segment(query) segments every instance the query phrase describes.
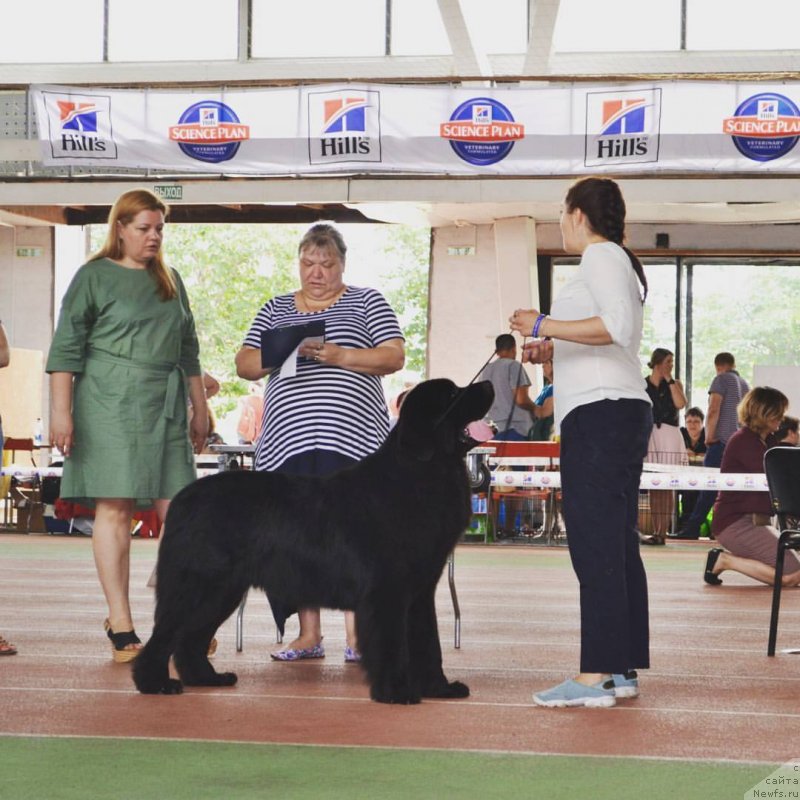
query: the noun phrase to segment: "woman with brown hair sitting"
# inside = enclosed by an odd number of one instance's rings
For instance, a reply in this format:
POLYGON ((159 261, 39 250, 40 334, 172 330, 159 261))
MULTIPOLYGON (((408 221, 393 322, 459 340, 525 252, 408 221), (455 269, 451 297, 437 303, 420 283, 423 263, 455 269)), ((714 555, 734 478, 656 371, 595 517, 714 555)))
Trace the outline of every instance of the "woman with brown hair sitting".
MULTIPOLYGON (((734 491, 720 491, 715 502, 712 529, 715 538, 724 548, 712 548, 708 554, 704 574, 704 582, 717 586, 723 582, 718 576, 723 570, 733 570, 769 585, 774 583, 778 532, 770 523, 771 507, 768 492, 734 491)), ((728 440, 720 469, 721 473, 760 473, 763 469, 763 460, 770 436, 780 427, 789 401, 783 393, 770 387, 755 387, 745 395, 738 407, 738 417, 742 427, 728 440)), ((784 586, 800 585, 800 561, 794 551, 787 551, 785 558, 785 571, 782 581, 784 586)))

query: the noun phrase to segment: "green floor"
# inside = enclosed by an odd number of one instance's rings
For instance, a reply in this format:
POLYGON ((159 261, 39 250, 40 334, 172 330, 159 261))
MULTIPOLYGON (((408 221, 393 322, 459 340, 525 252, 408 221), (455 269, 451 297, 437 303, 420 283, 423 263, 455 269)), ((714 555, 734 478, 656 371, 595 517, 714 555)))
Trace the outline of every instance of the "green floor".
POLYGON ((737 800, 772 771, 772 767, 735 764, 710 764, 618 758, 556 757, 477 753, 162 741, 111 740, 72 738, 6 738, 0 738, 0 798, 18 800, 79 800, 143 798, 165 800, 232 800, 256 798, 286 798, 290 800, 349 798, 415 800, 419 798, 531 798, 597 800, 675 800, 737 800))

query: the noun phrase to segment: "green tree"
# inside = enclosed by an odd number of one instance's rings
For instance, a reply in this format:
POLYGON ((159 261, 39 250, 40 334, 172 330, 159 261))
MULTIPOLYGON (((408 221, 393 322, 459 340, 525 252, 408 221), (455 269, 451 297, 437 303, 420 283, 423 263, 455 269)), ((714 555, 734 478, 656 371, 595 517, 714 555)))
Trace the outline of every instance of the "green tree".
POLYGON ((164 250, 166 262, 180 273, 190 296, 201 348, 202 365, 220 381, 222 388, 214 410, 223 414, 235 406, 236 398, 247 392, 246 384, 236 376, 234 359, 252 320, 263 303, 274 295, 288 292, 297 286, 296 249, 300 231, 294 226, 272 226, 206 224, 200 225, 171 226, 165 239, 164 250))
POLYGON ((384 275, 389 287, 385 293, 388 301, 397 314, 406 339, 406 372, 411 373, 421 379, 426 375, 427 357, 429 277, 430 255, 430 229, 405 226, 388 226, 388 234, 384 250, 387 260, 393 265, 384 275))

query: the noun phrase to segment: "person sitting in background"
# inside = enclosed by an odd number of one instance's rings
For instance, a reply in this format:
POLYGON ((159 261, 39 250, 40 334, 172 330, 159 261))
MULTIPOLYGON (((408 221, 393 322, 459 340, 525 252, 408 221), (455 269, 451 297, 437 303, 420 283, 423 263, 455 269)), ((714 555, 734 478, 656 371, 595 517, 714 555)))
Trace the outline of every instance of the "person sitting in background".
POLYGON ((704 421, 704 415, 701 409, 697 407, 691 407, 684 414, 685 422, 684 426, 680 428, 688 458, 692 462, 697 462, 702 463, 702 457, 706 451, 704 421))
POLYGON ((798 446, 800 443, 800 433, 798 429, 800 425, 800 421, 796 417, 785 415, 779 427, 773 436, 770 441, 771 446, 798 446))
POLYGON ((406 386, 389 404, 390 422, 390 429, 394 428, 399 420, 400 409, 409 391, 413 388, 414 384, 406 386))
POLYGON ((537 408, 529 396, 530 379, 520 362, 516 362, 517 346, 515 338, 510 334, 500 334, 495 341, 495 351, 497 358, 482 371, 480 379, 492 382, 495 394, 494 401, 487 415, 498 428, 498 432, 493 438, 497 440, 525 441, 536 416, 537 408))
MULTIPOLYGON (((769 585, 774 583, 779 532, 769 523, 772 509, 768 492, 720 491, 715 502, 712 529, 715 538, 724 548, 712 548, 708 553, 704 573, 705 583, 717 586, 723 582, 718 576, 723 570, 732 570, 769 585)), ((724 451, 720 473, 760 473, 763 469, 763 461, 769 436, 779 429, 788 405, 788 398, 779 390, 769 387, 755 387, 746 394, 738 407, 738 418, 742 427, 729 439, 724 451)), ((785 572, 781 581, 784 586, 800 585, 800 560, 794 550, 785 553, 785 572)))
POLYGON ((553 359, 541 363, 544 381, 544 385, 541 391, 534 401, 536 407, 534 424, 530 431, 529 439, 533 441, 548 441, 551 437, 554 423, 553 376, 553 359))
POLYGON ((258 380, 249 385, 249 394, 239 400, 240 416, 237 426, 237 434, 239 438, 239 444, 254 444, 258 439, 261 429, 263 417, 264 401, 263 397, 264 381, 258 380))
POLYGON ((216 417, 210 405, 208 408, 208 433, 205 445, 202 451, 204 453, 209 453, 214 452, 209 448, 213 445, 220 445, 225 443, 221 435, 216 429, 216 417))
MULTIPOLYGON (((686 411, 684 416, 685 422, 684 426, 680 428, 690 465, 702 465, 704 455, 706 451, 704 421, 704 413, 697 407, 691 407, 686 411)), ((679 529, 683 528, 694 510, 699 492, 693 491, 679 491, 680 516, 678 522, 679 529)))

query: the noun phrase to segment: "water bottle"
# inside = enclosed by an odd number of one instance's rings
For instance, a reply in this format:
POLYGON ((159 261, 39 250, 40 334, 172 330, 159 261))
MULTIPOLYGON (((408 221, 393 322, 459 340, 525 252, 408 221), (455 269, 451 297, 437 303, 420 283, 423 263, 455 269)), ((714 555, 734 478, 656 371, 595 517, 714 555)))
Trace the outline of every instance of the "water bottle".
POLYGON ((497 528, 496 535, 499 540, 505 534, 506 514, 505 499, 501 497, 498 505, 497 524, 497 528))
POLYGON ((34 434, 33 439, 35 447, 42 447, 43 443, 43 424, 41 418, 37 418, 34 429, 34 434))

